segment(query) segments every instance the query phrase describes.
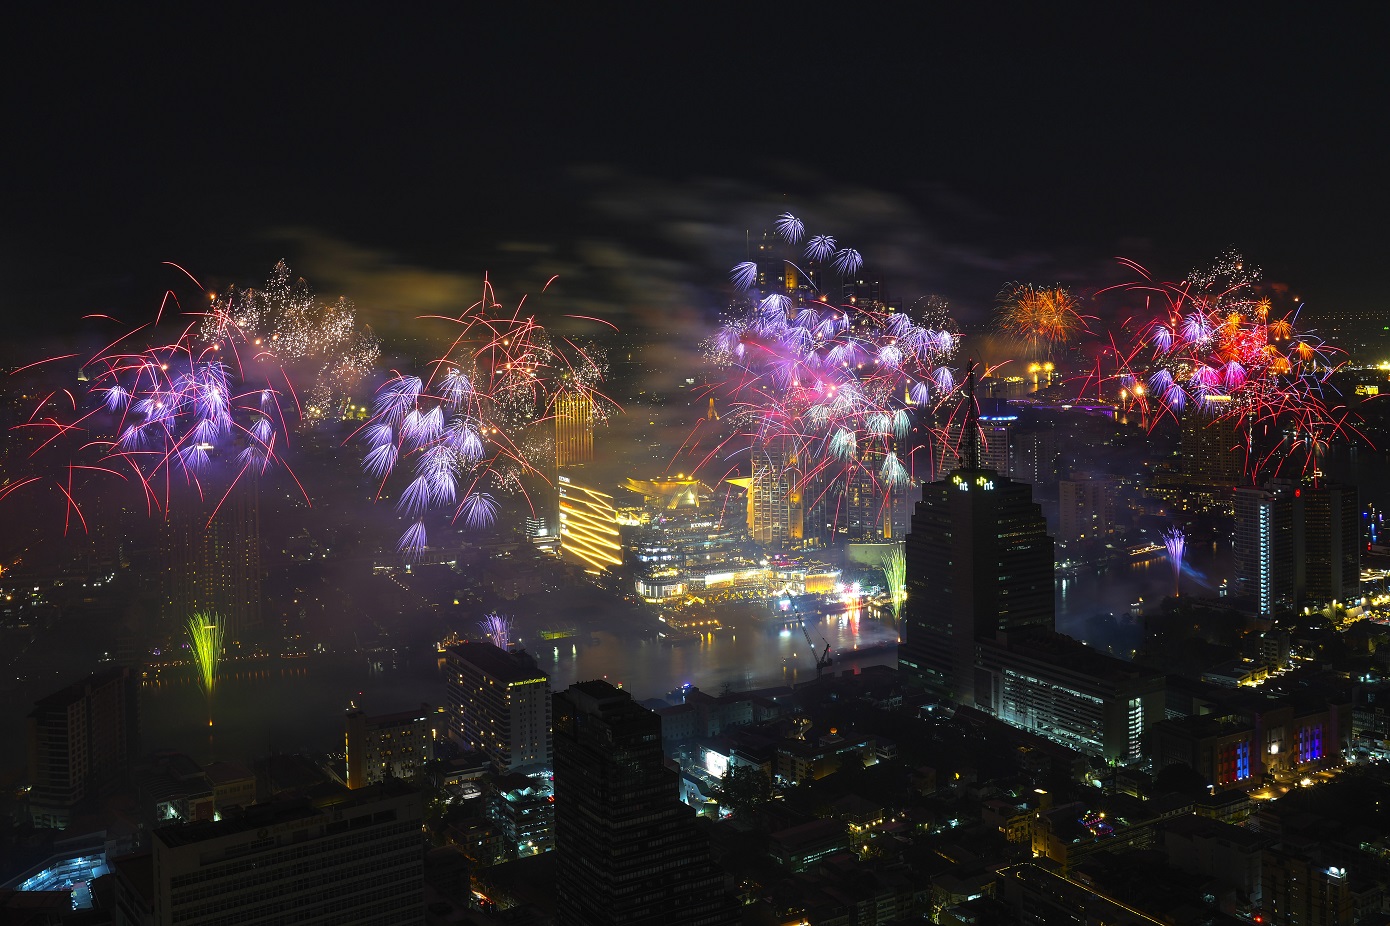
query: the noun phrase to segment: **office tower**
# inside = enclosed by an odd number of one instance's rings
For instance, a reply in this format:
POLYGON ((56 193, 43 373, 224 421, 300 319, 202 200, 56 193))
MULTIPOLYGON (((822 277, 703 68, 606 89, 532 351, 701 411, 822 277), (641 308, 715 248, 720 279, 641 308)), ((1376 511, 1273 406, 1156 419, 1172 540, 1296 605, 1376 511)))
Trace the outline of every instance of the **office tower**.
POLYGON ((1078 474, 1072 478, 1059 481, 1059 520, 1058 539, 1064 543, 1072 543, 1083 540, 1095 540, 1111 534, 1114 530, 1118 484, 1114 477, 1102 474, 1078 474))
POLYGON ((596 574, 622 564, 622 545, 612 496, 584 484, 582 470, 572 470, 558 476, 560 550, 562 558, 583 566, 587 572, 596 574))
POLYGON ((1236 427, 1236 419, 1225 413, 1224 407, 1210 412, 1193 405, 1183 416, 1181 425, 1180 448, 1182 472, 1189 483, 1205 486, 1231 487, 1240 484, 1244 475, 1245 456, 1236 427))
POLYGON ((1057 480, 1057 460, 1059 449, 1056 431, 1050 427, 1016 432, 1013 438, 1011 449, 1012 454, 1010 476, 1019 481, 1033 485, 1049 485, 1057 480))
POLYGON ((259 489, 255 478, 243 480, 224 498, 211 491, 201 503, 194 497, 183 497, 169 507, 161 534, 160 559, 164 577, 164 618, 179 624, 197 611, 214 612, 223 619, 227 642, 239 641, 260 625, 262 576, 260 558, 259 489))
POLYGON ((594 459, 594 438, 595 412, 593 400, 585 393, 563 392, 556 400, 554 408, 556 461, 557 471, 569 466, 592 463, 594 459))
POLYGON ((65 829, 73 815, 74 808, 86 799, 105 796, 128 783, 131 763, 138 750, 137 678, 127 669, 109 667, 38 701, 28 718, 28 769, 31 786, 29 804, 35 825, 65 829))
POLYGON ((1300 601, 1327 603, 1335 600, 1345 603, 1360 595, 1360 562, 1361 544, 1358 515, 1358 492, 1356 487, 1329 483, 1324 480, 1295 490, 1293 527, 1296 544, 1297 583, 1300 601))
POLYGON ((387 778, 411 779, 432 757, 432 718, 428 705, 422 704, 416 710, 371 716, 360 710, 353 710, 346 715, 346 748, 348 787, 354 789, 378 783, 387 778))
POLYGON ((998 473, 1007 475, 1011 472, 1013 455, 1011 451, 1012 433, 1017 421, 1018 416, 1002 410, 992 414, 981 414, 977 439, 980 445, 979 456, 981 465, 998 473))
POLYGON ((155 830, 151 838, 154 859, 153 922, 157 926, 209 926, 238 923, 295 923, 310 926, 381 926, 425 922, 423 875, 425 843, 422 837, 423 803, 420 794, 401 782, 390 781, 367 788, 342 792, 314 801, 286 801, 250 807, 223 820, 183 824, 155 830))
POLYGON ((499 771, 508 771, 531 765, 549 765, 551 757, 549 680, 527 653, 505 651, 488 642, 469 641, 445 648, 445 668, 449 699, 449 735, 466 749, 479 751, 488 756, 499 771))
POLYGON ((1242 486, 1235 490, 1235 529, 1233 537, 1234 585, 1238 594, 1254 598, 1259 615, 1270 616, 1303 604, 1354 600, 1360 593, 1360 543, 1356 488, 1324 482, 1304 483, 1278 478, 1259 488, 1242 486))
POLYGON ((694 811, 678 800, 678 773, 666 766, 662 749, 661 718, 604 680, 578 683, 554 696, 556 758, 554 771, 557 922, 559 926, 598 926, 622 924, 649 926, 723 926, 739 922, 738 912, 711 857, 707 838, 697 830, 694 811))
MULTIPOLYGON (((917 504, 905 543, 907 599, 903 609, 905 640, 898 651, 901 667, 923 684, 973 706, 976 639, 991 638, 998 632, 1037 628, 1051 630, 1054 624, 1054 546, 1039 506, 1032 499, 1032 488, 979 465, 973 441, 964 441, 967 452, 964 464, 947 478, 924 485, 922 501, 917 504)), ((968 381, 966 402, 973 413, 973 370, 968 381)), ((974 413, 967 415, 967 432, 974 429, 974 413)))
POLYGON ((803 475, 796 452, 787 441, 779 439, 753 448, 751 480, 748 489, 748 526, 750 537, 754 543, 784 549, 800 543, 805 535, 803 485, 803 475))

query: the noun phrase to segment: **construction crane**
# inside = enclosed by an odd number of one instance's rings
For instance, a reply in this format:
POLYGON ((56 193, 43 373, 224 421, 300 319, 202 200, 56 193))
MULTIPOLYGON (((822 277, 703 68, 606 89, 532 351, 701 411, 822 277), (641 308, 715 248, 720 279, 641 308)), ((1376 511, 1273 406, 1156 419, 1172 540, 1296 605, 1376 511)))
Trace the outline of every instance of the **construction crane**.
POLYGON ((817 648, 813 641, 808 629, 803 619, 801 626, 815 663, 817 680, 821 677, 824 670, 832 665, 832 660, 830 656, 830 646, 823 636, 822 641, 826 644, 823 652, 818 653, 817 648))

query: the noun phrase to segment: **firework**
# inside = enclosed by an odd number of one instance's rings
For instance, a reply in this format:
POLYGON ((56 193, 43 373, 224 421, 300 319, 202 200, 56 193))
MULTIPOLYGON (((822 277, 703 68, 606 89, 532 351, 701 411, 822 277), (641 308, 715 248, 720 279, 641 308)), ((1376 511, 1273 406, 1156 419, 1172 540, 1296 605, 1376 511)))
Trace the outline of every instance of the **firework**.
MULTIPOLYGON (((827 301, 814 287, 827 264, 841 273, 855 273, 863 262, 859 252, 842 246, 831 235, 810 235, 786 262, 786 291, 759 293, 751 289, 760 277, 756 265, 739 265, 731 277, 746 292, 705 346, 707 361, 729 374, 717 388, 729 393, 723 427, 734 427, 715 447, 698 451, 697 466, 713 462, 736 467, 751 456, 756 476, 770 467, 811 505, 826 505, 834 522, 843 521, 845 498, 867 492, 887 506, 893 494, 912 481, 912 461, 906 438, 955 390, 956 378, 949 365, 958 346, 953 324, 938 301, 921 321, 873 300, 856 298, 844 306, 827 301)), ((789 248, 798 248, 805 232, 804 224, 789 213, 778 218, 777 231, 789 248)))
POLYGON ((1123 262, 1141 275, 1141 281, 1117 287, 1128 295, 1144 298, 1145 312, 1129 322, 1125 340, 1114 339, 1119 363, 1115 378, 1121 404, 1139 412, 1152 426, 1166 416, 1179 421, 1185 414, 1228 419, 1236 432, 1247 475, 1255 483, 1297 460, 1307 469, 1314 465, 1317 451, 1332 434, 1353 434, 1346 407, 1327 403, 1328 380, 1342 362, 1340 351, 1298 326, 1297 309, 1280 317, 1259 288, 1260 270, 1233 251, 1221 255, 1211 268, 1194 271, 1179 283, 1156 282, 1138 265, 1123 262))
POLYGON ((1162 532, 1161 534, 1173 574, 1175 598, 1180 595, 1180 580, 1186 539, 1184 531, 1179 527, 1173 527, 1162 532))
POLYGON ((906 589, 906 569, 905 550, 903 544, 896 544, 892 551, 882 558, 881 564, 890 597, 890 601, 894 616, 898 616, 907 596, 906 589))
POLYGON ((354 388, 376 368, 379 358, 379 342, 368 327, 358 325, 354 303, 343 297, 332 303, 319 302, 307 282, 301 278, 293 281, 290 267, 282 260, 275 265, 263 289, 229 289, 215 297, 199 331, 201 339, 212 344, 225 341, 250 345, 253 363, 280 366, 303 385, 303 420, 309 425, 333 416, 342 417, 354 388))
POLYGON ((491 612, 478 624, 484 634, 494 645, 503 650, 509 650, 512 644, 513 630, 513 620, 496 612, 491 612))
POLYGON ((1015 283, 1006 286, 999 296, 999 327, 1007 333, 1015 336, 1037 349, 1071 342, 1078 334, 1088 331, 1087 318, 1078 312, 1079 302, 1067 289, 1060 286, 1041 287, 1030 284, 1015 283))
MULTIPOLYGON (((209 341, 202 336, 207 313, 185 313, 171 319, 183 326, 168 340, 157 337, 165 315, 163 305, 154 322, 120 334, 102 351, 79 362, 78 390, 59 386, 41 395, 28 420, 15 427, 37 437, 36 465, 57 460, 62 474, 52 479, 66 505, 65 530, 75 522, 86 527, 75 483, 111 477, 141 486, 149 512, 167 511, 174 486, 191 485, 201 497, 210 490, 223 499, 238 480, 280 466, 288 429, 299 419, 292 384, 284 366, 263 360, 256 346, 232 329, 209 341)), ((69 355, 40 362, 51 367, 76 359, 69 355)), ((49 480, 37 478, 26 484, 46 484, 49 480)))
POLYGON ((420 376, 399 372, 377 390, 370 420, 357 434, 366 447, 362 468, 379 483, 378 497, 385 495, 393 474, 404 466, 414 473, 396 497, 398 510, 412 521, 397 545, 406 556, 418 556, 428 544, 427 517, 433 512, 446 512, 472 530, 492 524, 499 506, 497 496, 527 493, 526 480, 533 478, 549 484, 555 451, 551 437, 559 402, 577 402, 602 421, 614 405, 597 390, 607 370, 601 350, 549 335, 534 316, 522 316, 521 306, 509 311, 496 302, 491 284, 485 281, 482 300, 456 318, 440 319, 452 326, 449 348, 420 376))
POLYGON ((211 711, 218 664, 222 653, 224 636, 224 628, 218 616, 212 613, 198 612, 191 616, 186 624, 192 656, 199 673, 199 680, 205 692, 208 701, 209 717, 209 726, 212 726, 211 711))

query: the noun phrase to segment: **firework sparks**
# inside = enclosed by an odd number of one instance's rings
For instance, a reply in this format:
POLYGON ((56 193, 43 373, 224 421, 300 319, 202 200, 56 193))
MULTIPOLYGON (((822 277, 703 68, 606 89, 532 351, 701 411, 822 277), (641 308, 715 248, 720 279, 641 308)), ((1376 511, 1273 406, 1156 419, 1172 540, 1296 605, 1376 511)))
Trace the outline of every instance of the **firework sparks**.
MULTIPOLYGON (((749 291, 705 345, 707 361, 730 374, 718 388, 728 392, 729 411, 724 420, 734 431, 696 458, 699 466, 749 457, 772 462, 810 503, 832 505, 831 521, 842 521, 841 500, 865 486, 886 505, 895 492, 912 481, 910 452, 903 449, 912 428, 925 425, 921 411, 932 411, 954 391, 956 378, 949 366, 957 348, 957 335, 939 302, 920 320, 872 300, 856 298, 846 305, 832 304, 813 288, 827 265, 842 274, 857 272, 863 261, 858 251, 838 246, 832 235, 806 237, 805 258, 813 262, 807 270, 787 258, 787 291, 764 293, 751 291, 759 276, 756 265, 738 265, 732 277, 749 291)), ((799 243, 806 229, 790 212, 776 221, 786 243, 799 243)))
MULTIPOLYGON (((154 324, 143 325, 115 337, 105 349, 81 362, 77 381, 84 389, 56 388, 41 396, 28 420, 15 427, 39 436, 36 466, 54 458, 62 461, 63 475, 54 480, 65 501, 69 528, 74 520, 86 527, 74 482, 75 472, 87 483, 108 476, 141 486, 149 512, 168 511, 173 486, 191 484, 199 495, 228 492, 242 477, 261 475, 273 467, 285 468, 282 453, 289 430, 300 418, 290 371, 239 328, 212 325, 222 311, 187 313, 176 319, 184 325, 171 339, 160 341, 158 323, 169 321, 162 304, 154 324)), ((74 359, 68 355, 39 363, 51 365, 74 359)), ((164 301, 176 300, 171 290, 164 301)))
POLYGON ((496 612, 491 612, 479 623, 479 627, 491 642, 500 649, 509 650, 512 644, 514 627, 513 620, 496 612))
POLYGON ((1274 304, 1260 293, 1260 269, 1233 251, 1222 254, 1211 267, 1193 272, 1179 283, 1154 282, 1138 265, 1123 261, 1144 279, 1115 288, 1130 296, 1142 297, 1147 311, 1129 325, 1126 344, 1115 340, 1119 362, 1115 377, 1121 405, 1138 411, 1152 426, 1166 416, 1177 420, 1188 414, 1229 421, 1235 430, 1247 477, 1255 484, 1291 464, 1314 467, 1317 450, 1333 434, 1355 435, 1345 405, 1330 406, 1326 399, 1328 379, 1342 365, 1341 352, 1297 326, 1297 311, 1273 318, 1274 304))
POLYGON ((1042 287, 1029 284, 1014 283, 1006 286, 999 296, 999 309, 998 324, 1003 331, 1019 338, 1032 347, 1045 348, 1070 342, 1079 334, 1088 331, 1087 318, 1078 312, 1079 302, 1067 289, 1060 286, 1042 287))
POLYGON ((358 325, 354 303, 343 297, 332 303, 319 302, 304 279, 293 280, 289 266, 282 260, 275 265, 263 289, 230 289, 216 297, 200 329, 200 339, 210 343, 232 341, 249 345, 255 363, 272 363, 288 370, 307 385, 303 418, 309 424, 344 414, 352 390, 375 369, 379 360, 379 342, 369 328, 358 325))
POLYGON ((902 606, 906 600, 906 571, 905 550, 903 544, 897 544, 893 550, 881 559, 881 568, 884 574, 894 616, 899 616, 902 606))
POLYGON ((191 616, 186 624, 191 652, 199 674, 199 681, 204 690, 208 702, 209 716, 209 726, 212 726, 211 711, 218 664, 222 654, 224 638, 224 626, 216 614, 199 612, 191 616))
POLYGON ((527 478, 549 483, 554 450, 545 425, 554 421, 560 401, 584 403, 600 423, 615 406, 597 390, 607 371, 602 351, 549 335, 534 316, 522 316, 520 306, 510 312, 497 303, 491 285, 485 282, 482 300, 456 318, 442 319, 455 326, 446 354, 431 363, 425 377, 398 372, 377 391, 370 419, 357 435, 366 446, 362 466, 378 482, 382 496, 393 473, 408 463, 414 474, 396 496, 396 508, 412 521, 397 546, 408 557, 418 556, 428 545, 427 515, 437 511, 452 512, 452 519, 475 531, 492 524, 499 508, 497 496, 524 493, 527 478))
POLYGON ((1178 597, 1180 593, 1180 580, 1186 540, 1185 532, 1179 527, 1172 527, 1162 532, 1162 537, 1172 571, 1174 583, 1174 596, 1178 597))

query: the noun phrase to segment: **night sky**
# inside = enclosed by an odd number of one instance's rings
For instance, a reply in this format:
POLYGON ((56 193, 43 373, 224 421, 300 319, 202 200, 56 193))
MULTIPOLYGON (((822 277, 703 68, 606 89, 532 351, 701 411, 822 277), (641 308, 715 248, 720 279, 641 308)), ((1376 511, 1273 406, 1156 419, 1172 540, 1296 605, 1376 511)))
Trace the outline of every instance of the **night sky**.
POLYGON ((62 332, 88 311, 133 317, 152 310, 176 260, 211 287, 258 282, 282 255, 324 295, 349 294, 388 339, 417 314, 460 305, 486 270, 518 296, 559 272, 565 300, 640 328, 671 319, 696 330, 719 308, 727 266, 742 258, 745 228, 756 232, 787 208, 854 245, 903 297, 944 293, 964 321, 981 320, 1004 281, 1063 282, 1082 292, 1115 281, 1114 256, 1131 256, 1170 279, 1234 245, 1318 309, 1379 309, 1390 234, 1382 169, 1386 148, 1385 7, 1169 6, 1150 9, 962 4, 912 13, 860 7, 562 6, 495 5, 414 9, 367 5, 283 11, 197 8, 156 15, 123 6, 9 13, 4 46, 6 191, 0 203, 0 308, 16 334, 62 332))

